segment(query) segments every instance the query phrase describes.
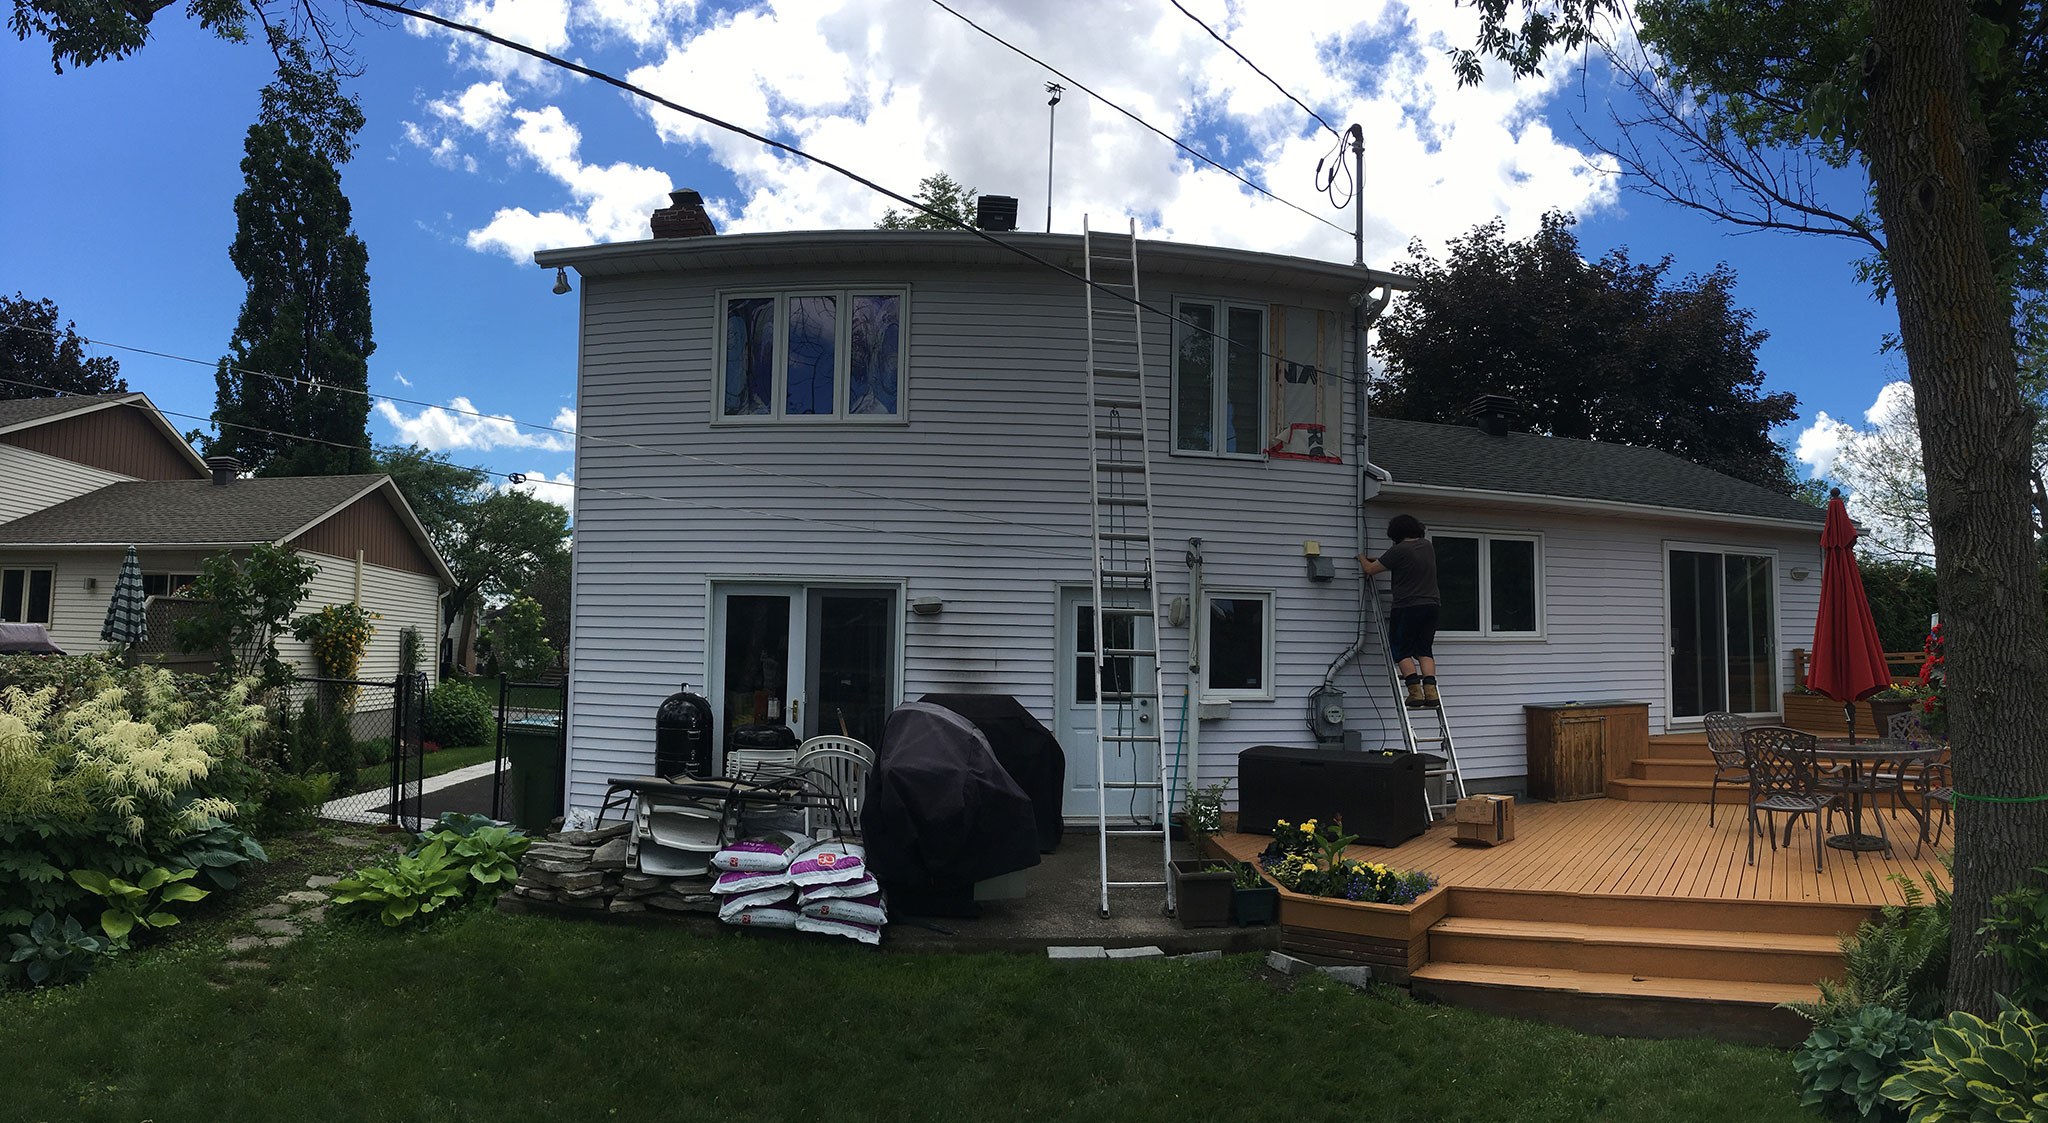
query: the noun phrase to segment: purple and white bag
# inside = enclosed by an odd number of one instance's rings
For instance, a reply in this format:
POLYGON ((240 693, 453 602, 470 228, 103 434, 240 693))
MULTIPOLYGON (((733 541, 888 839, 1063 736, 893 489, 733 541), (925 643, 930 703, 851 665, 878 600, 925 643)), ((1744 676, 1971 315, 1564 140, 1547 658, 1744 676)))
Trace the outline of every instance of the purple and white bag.
POLYGON ((732 843, 717 852, 712 861, 712 868, 721 873, 733 871, 779 871, 787 869, 794 855, 814 841, 801 833, 771 831, 732 843))
POLYGON ((860 843, 841 840, 830 840, 817 843, 799 852, 792 861, 788 870, 789 881, 799 886, 843 883, 858 880, 868 875, 863 848, 860 843))
POLYGON ((797 903, 793 901, 795 890, 792 886, 785 885, 777 887, 733 896, 721 901, 719 909, 719 918, 730 923, 737 914, 750 909, 774 905, 786 907, 797 907, 797 903))
POLYGON ((792 904, 787 904, 757 906, 736 911, 729 919, 721 912, 721 920, 734 926, 764 928, 795 928, 801 918, 792 904))
POLYGON ((857 898, 864 897, 880 892, 879 885, 872 876, 864 873, 860 878, 842 883, 809 885, 799 887, 803 902, 835 898, 857 898))
POLYGON ((720 874, 712 886, 712 893, 724 896, 747 894, 791 885, 790 873, 784 869, 756 871, 739 870, 720 874))
POLYGON ((830 918, 812 918, 799 915, 794 926, 798 931, 841 936, 871 946, 876 946, 880 943, 881 930, 878 926, 830 918))
POLYGON ((816 920, 836 920, 868 925, 880 926, 888 923, 884 897, 879 892, 864 897, 848 898, 804 899, 800 909, 802 916, 816 920))

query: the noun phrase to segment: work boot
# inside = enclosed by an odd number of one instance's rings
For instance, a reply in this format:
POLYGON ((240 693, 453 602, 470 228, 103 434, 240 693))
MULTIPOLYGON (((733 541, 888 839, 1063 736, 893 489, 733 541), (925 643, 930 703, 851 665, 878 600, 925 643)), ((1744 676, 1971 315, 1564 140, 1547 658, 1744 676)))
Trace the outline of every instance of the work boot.
POLYGON ((1425 699, 1425 686, 1418 681, 1412 681, 1407 684, 1406 707, 1411 708, 1423 708, 1427 703, 1425 699))
POLYGON ((1420 705, 1426 708, 1440 708, 1441 702, 1438 687, 1433 678, 1425 678, 1420 685, 1421 698, 1420 705))

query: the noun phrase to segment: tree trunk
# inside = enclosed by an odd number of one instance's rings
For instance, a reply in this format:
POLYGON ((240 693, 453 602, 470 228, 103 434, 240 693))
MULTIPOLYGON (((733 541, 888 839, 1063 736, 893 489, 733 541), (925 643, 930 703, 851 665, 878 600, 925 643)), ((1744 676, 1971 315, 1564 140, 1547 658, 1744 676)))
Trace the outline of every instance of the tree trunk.
POLYGON ((1918 416, 1947 657, 1949 718, 1956 789, 1953 958, 1948 993, 1951 1007, 1994 1014, 1994 992, 2011 990, 2012 977, 2000 961, 1985 956, 1977 929, 1994 896, 2022 883, 2048 843, 2048 803, 1988 803, 1966 797, 2016 798, 2048 792, 2048 628, 2042 608, 2030 513, 2031 415, 2019 392, 2010 293, 1997 279, 1979 208, 1987 138, 1969 111, 1965 55, 1969 8, 1965 0, 1878 0, 1863 66, 1870 111, 1865 146, 1882 221, 1918 416))

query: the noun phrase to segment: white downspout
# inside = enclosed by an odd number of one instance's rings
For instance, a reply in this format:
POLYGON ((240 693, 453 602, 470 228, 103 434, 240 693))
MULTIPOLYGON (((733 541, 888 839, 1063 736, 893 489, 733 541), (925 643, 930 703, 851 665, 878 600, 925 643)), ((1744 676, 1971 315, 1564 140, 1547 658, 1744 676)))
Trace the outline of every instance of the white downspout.
POLYGON ((1183 722, 1183 739, 1185 743, 1185 765, 1183 771, 1187 791, 1191 792, 1198 788, 1201 694, 1202 625, 1205 621, 1202 610, 1203 564, 1200 538, 1190 537, 1186 553, 1186 562, 1189 572, 1187 669, 1186 688, 1188 695, 1183 722))

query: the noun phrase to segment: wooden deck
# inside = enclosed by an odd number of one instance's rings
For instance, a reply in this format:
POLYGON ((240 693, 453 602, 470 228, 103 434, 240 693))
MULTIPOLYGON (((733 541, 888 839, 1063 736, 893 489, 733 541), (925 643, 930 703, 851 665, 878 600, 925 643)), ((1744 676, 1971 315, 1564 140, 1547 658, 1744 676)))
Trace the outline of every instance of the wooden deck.
MULTIPOLYGON (((1416 993, 1507 1014, 1557 1021, 1595 1032, 1653 1036, 1696 1035, 1776 1043, 1796 1042, 1808 1027, 1777 1004, 1817 997, 1814 982, 1840 974, 1839 938, 1903 895, 1890 875, 1947 877, 1932 845, 1913 859, 1918 823, 1903 811, 1882 811, 1895 850, 1889 855, 1825 849, 1823 871, 1815 872, 1812 817, 1803 817, 1788 848, 1759 839, 1754 866, 1745 862, 1746 820, 1741 806, 1722 806, 1711 829, 1705 803, 1594 800, 1516 805, 1516 839, 1492 848, 1457 845, 1447 822, 1396 848, 1352 846, 1347 856, 1432 873, 1448 890, 1446 915, 1429 929, 1425 963, 1411 974, 1416 993)), ((1236 859, 1254 858, 1271 840, 1265 836, 1225 834, 1216 841, 1236 859)), ((1874 812, 1865 812, 1864 830, 1875 833, 1874 812)), ((1830 833, 1848 830, 1840 815, 1830 833)))
MULTIPOLYGON (((1815 873, 1811 817, 1803 817, 1788 847, 1773 852, 1765 839, 1758 839, 1755 866, 1745 863, 1745 820, 1742 807, 1722 805, 1710 830, 1706 804, 1634 802, 1595 798, 1567 803, 1521 803, 1516 806, 1517 838, 1491 849, 1455 844, 1449 823, 1439 822, 1425 835, 1394 849, 1354 846, 1348 856, 1429 872, 1447 886, 1688 899, 1737 899, 1875 906, 1902 900, 1889 874, 1946 876, 1930 845, 1918 861, 1912 858, 1918 823, 1904 812, 1885 812, 1885 828, 1895 843, 1892 855, 1825 850, 1823 872, 1815 873)), ((1844 817, 1837 816, 1833 831, 1846 832, 1844 817)), ((1865 813, 1865 830, 1873 830, 1872 813, 1865 813)))

